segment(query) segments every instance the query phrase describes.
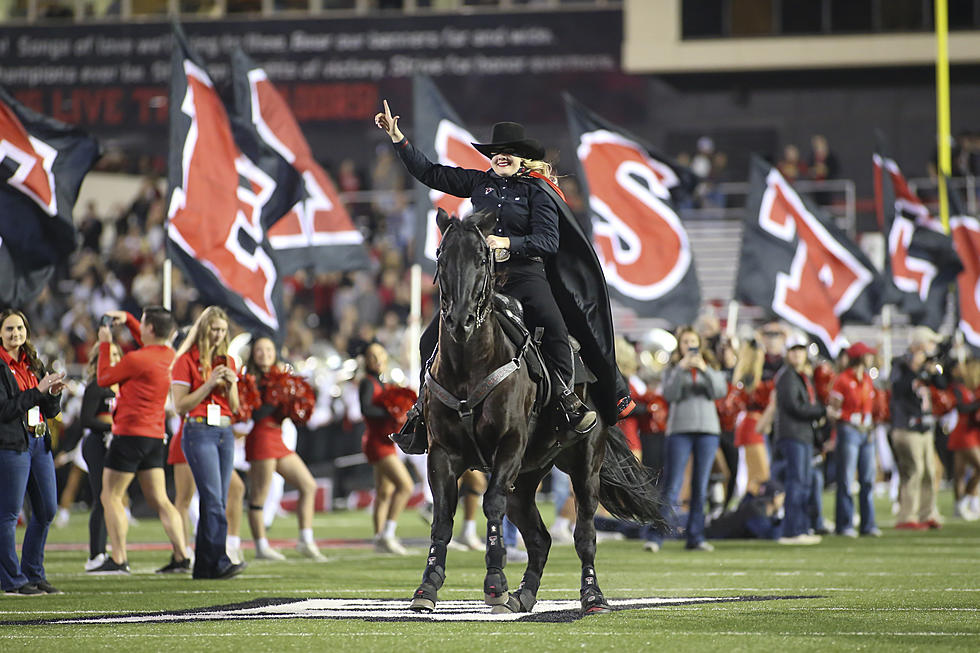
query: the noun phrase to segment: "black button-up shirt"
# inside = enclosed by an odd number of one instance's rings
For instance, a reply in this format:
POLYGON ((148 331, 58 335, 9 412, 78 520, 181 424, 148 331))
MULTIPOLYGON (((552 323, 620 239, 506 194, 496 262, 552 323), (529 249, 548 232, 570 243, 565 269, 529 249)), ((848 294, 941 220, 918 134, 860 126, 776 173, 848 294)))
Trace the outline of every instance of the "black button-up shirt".
POLYGON ((557 253, 559 244, 558 208, 544 191, 521 176, 502 177, 491 170, 481 171, 434 164, 405 138, 393 146, 411 175, 427 186, 454 196, 471 199, 474 211, 488 210, 497 212, 498 220, 494 235, 509 237, 511 254, 528 257, 535 256, 548 257, 557 253))

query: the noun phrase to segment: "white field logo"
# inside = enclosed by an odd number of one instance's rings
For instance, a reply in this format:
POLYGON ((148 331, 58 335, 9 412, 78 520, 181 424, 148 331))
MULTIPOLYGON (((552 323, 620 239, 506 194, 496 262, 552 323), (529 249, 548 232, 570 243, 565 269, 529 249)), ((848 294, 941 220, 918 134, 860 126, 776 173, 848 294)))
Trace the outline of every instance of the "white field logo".
MULTIPOLYGON (((426 615, 409 611, 407 601, 402 599, 363 599, 319 598, 310 599, 268 598, 242 603, 181 611, 142 613, 23 622, 23 624, 56 625, 155 623, 281 619, 286 618, 379 621, 457 622, 531 622, 560 623, 581 619, 580 604, 577 600, 539 600, 531 613, 491 614, 490 608, 481 601, 471 600, 452 600, 440 601, 435 612, 426 615)), ((815 596, 731 596, 727 597, 668 597, 609 600, 612 610, 644 610, 683 605, 790 599, 819 598, 815 596)))

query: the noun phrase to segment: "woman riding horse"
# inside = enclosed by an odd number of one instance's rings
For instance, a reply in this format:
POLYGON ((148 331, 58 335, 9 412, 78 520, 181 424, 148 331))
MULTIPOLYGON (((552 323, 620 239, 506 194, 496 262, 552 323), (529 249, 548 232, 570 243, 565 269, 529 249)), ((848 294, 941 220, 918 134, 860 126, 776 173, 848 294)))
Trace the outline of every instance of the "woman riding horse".
MULTIPOLYGON (((491 159, 491 169, 485 172, 435 164, 411 144, 398 128, 398 116, 392 116, 386 100, 383 113, 376 114, 375 124, 387 132, 407 170, 426 186, 459 197, 470 198, 475 212, 487 210, 497 213, 497 225, 485 241, 494 252, 504 282, 499 290, 523 303, 525 322, 531 334, 543 327, 542 347, 566 424, 580 434, 588 433, 596 424, 596 412, 589 410, 572 390, 574 380, 573 355, 569 345, 567 319, 576 327, 572 332, 582 345, 583 358, 599 379, 597 406, 609 424, 631 412, 633 406, 627 385, 615 365, 611 316, 603 273, 588 243, 585 256, 569 247, 560 251, 560 234, 581 235, 559 193, 550 164, 543 161, 545 151, 537 140, 525 138, 523 125, 510 122, 495 123, 490 144, 472 143, 476 149, 491 159), (560 267, 554 265, 560 253, 569 258, 592 258, 576 262, 577 277, 592 277, 590 287, 600 291, 589 297, 566 286, 560 267), (591 321, 581 306, 593 307, 591 321), (561 309, 553 291, 558 287, 561 309)), ((424 428, 418 428, 413 414, 401 432, 392 438, 408 453, 423 453, 428 442, 424 428)), ((428 360, 436 345, 437 323, 435 319, 424 332, 420 345, 423 360, 428 360)))

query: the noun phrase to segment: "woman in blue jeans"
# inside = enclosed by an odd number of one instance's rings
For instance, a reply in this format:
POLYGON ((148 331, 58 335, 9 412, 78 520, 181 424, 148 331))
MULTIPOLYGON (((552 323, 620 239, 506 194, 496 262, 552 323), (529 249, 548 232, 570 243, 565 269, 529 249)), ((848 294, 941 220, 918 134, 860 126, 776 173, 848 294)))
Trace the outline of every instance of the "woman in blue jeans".
MULTIPOLYGON (((667 428, 665 474, 666 500, 676 509, 688 459, 692 459, 690 498, 686 530, 686 550, 712 551, 713 547, 704 539, 704 509, 710 472, 719 444, 720 425, 715 402, 727 394, 727 385, 723 374, 706 360, 713 361, 709 351, 702 351, 700 335, 692 327, 684 326, 677 333, 678 347, 674 354, 674 362, 665 375, 663 386, 663 396, 670 406, 667 428)), ((658 534, 651 534, 644 547, 648 551, 659 551, 662 537, 658 534)))
POLYGON ((856 538, 858 534, 853 525, 854 503, 851 491, 851 484, 856 472, 859 483, 860 534, 875 537, 881 534, 876 524, 873 496, 876 466, 872 415, 874 388, 867 368, 874 362, 875 350, 861 342, 857 342, 847 349, 849 365, 835 380, 830 400, 832 406, 842 411, 837 423, 836 460, 836 534, 856 538))
POLYGON ((235 363, 228 355, 228 317, 222 309, 213 306, 205 309, 191 328, 179 350, 173 367, 172 394, 176 411, 183 416, 182 449, 190 467, 200 498, 200 515, 197 531, 193 577, 226 579, 236 575, 244 569, 246 563, 233 564, 226 552, 227 529, 226 506, 234 459, 234 435, 231 428, 231 419, 239 404, 235 363))
POLYGON ((0 587, 6 594, 17 595, 57 594, 61 592, 47 582, 43 565, 46 536, 57 509, 57 490, 54 466, 46 420, 55 417, 60 411, 61 391, 65 387, 63 373, 47 373, 30 339, 30 328, 26 317, 19 311, 9 309, 0 313, 0 435, 0 587), (16 522, 26 494, 30 502, 31 514, 23 542, 22 559, 18 559, 16 548, 16 522))

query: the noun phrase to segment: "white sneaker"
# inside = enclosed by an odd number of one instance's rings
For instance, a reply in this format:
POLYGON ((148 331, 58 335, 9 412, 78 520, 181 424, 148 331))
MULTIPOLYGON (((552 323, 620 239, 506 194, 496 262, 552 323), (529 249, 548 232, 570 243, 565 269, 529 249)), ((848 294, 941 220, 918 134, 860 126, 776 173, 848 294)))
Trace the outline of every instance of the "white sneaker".
POLYGON ((574 544, 574 537, 570 528, 557 528, 553 526, 549 529, 553 545, 567 545, 574 544))
POLYGON ((96 557, 86 561, 84 565, 85 571, 90 571, 99 567, 102 565, 106 558, 106 554, 102 553, 98 553, 96 557))
POLYGON ((467 533, 460 538, 460 542, 468 548, 468 549, 476 551, 484 550, 485 546, 484 542, 480 540, 478 536, 474 533, 467 533))
POLYGON ((317 546, 313 543, 302 541, 298 541, 296 548, 299 553, 305 557, 317 562, 326 562, 327 558, 321 554, 317 546))
POLYGON ((778 543, 784 545, 812 545, 819 544, 822 540, 821 535, 801 534, 793 537, 782 537, 777 540, 778 543))
POLYGON ((657 553, 661 550, 661 546, 658 542, 654 541, 646 541, 643 546, 643 550, 649 552, 657 553))
POLYGON ((955 507, 954 514, 966 521, 976 521, 980 519, 980 515, 972 509, 970 496, 965 496, 955 503, 955 507))
POLYGON ((527 552, 516 547, 507 547, 506 549, 507 563, 514 563, 523 564, 528 562, 528 556, 527 552))
POLYGON ((407 549, 394 537, 387 537, 377 536, 374 541, 375 551, 381 553, 388 553, 401 556, 408 555, 407 549))
POLYGON ((70 517, 70 512, 65 508, 59 508, 57 512, 54 520, 54 524, 56 528, 63 528, 69 525, 70 517))
POLYGON ((285 561, 286 557, 282 553, 271 547, 262 547, 256 546, 255 553, 255 559, 258 560, 281 561, 285 561))
POLYGON ((242 551, 240 547, 234 547, 226 545, 226 554, 233 564, 240 564, 243 560, 243 556, 242 551))

